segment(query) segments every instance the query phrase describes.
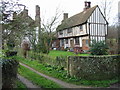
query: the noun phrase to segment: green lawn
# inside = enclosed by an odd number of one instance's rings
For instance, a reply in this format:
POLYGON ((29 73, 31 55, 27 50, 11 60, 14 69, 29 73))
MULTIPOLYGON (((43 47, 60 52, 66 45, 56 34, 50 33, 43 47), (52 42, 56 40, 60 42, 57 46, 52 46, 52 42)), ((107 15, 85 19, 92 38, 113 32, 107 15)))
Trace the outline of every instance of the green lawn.
POLYGON ((55 58, 57 56, 88 56, 90 54, 75 54, 74 52, 62 51, 55 50, 51 50, 49 54, 48 55, 55 58))
POLYGON ((39 75, 34 72, 29 70, 29 69, 25 67, 20 65, 20 68, 18 70, 20 75, 21 75, 31 81, 36 85, 40 86, 42 88, 61 88, 61 86, 52 81, 45 78, 39 75))
MULTIPOLYGON (((110 84, 118 82, 118 79, 108 80, 96 81, 98 80, 85 80, 73 77, 71 77, 67 76, 67 72, 66 71, 50 65, 45 65, 38 63, 40 62, 36 60, 30 61, 32 60, 28 60, 20 57, 17 57, 17 61, 18 60, 23 63, 33 68, 38 71, 50 76, 63 80, 63 81, 79 85, 93 86, 96 87, 106 87, 110 86, 110 84)), ((30 74, 25 74, 28 75, 30 74)))

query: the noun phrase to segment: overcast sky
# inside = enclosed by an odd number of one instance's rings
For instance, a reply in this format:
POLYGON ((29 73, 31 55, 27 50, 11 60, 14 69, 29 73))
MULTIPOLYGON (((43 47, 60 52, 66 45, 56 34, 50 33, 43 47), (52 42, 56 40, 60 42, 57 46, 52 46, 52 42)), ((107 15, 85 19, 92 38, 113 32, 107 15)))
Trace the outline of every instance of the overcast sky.
MULTIPOLYGON (((84 5, 84 1, 86 0, 20 0, 20 3, 25 4, 23 5, 27 5, 26 6, 29 11, 29 14, 34 20, 35 16, 35 5, 39 5, 41 10, 41 19, 43 19, 43 18, 47 20, 48 19, 49 19, 53 16, 55 15, 56 8, 58 8, 60 13, 66 13, 70 14, 68 16, 70 17, 82 11, 83 11, 84 5)), ((120 1, 120 0, 113 0, 112 4, 110 5, 112 6, 110 16, 111 14, 110 24, 111 24, 116 20, 116 16, 118 11, 118 1, 120 1)), ((91 7, 96 6, 94 5, 99 5, 99 7, 104 0, 88 0, 91 1, 91 7)), ((61 14, 61 20, 63 16, 61 14)), ((108 0, 106 1, 110 1, 112 0, 108 0)))

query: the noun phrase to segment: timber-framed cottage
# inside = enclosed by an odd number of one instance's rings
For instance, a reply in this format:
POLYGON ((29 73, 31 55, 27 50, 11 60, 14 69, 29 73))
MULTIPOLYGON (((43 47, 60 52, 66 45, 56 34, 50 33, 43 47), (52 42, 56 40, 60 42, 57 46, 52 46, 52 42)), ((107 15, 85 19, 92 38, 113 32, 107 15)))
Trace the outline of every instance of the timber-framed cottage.
POLYGON ((92 40, 100 41, 101 40, 106 40, 106 37, 108 29, 108 23, 101 11, 98 5, 97 5, 93 7, 91 7, 91 2, 89 2, 85 1, 85 7, 83 11, 69 18, 68 17, 68 13, 64 13, 64 18, 62 22, 57 28, 57 34, 58 38, 60 41, 60 48, 63 49, 69 48, 70 49, 74 49, 76 46, 78 50, 82 50, 85 51, 89 50, 89 46, 91 42, 92 44, 92 40))

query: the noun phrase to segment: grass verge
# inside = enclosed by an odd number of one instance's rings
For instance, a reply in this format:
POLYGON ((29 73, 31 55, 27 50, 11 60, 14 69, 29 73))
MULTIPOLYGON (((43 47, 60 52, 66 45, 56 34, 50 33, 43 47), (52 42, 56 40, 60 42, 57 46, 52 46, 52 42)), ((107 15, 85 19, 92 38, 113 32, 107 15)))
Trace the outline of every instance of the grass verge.
POLYGON ((20 75, 21 75, 31 81, 36 85, 40 86, 42 88, 61 88, 61 86, 52 81, 45 78, 39 75, 32 71, 31 72, 28 68, 24 68, 26 67, 20 65, 20 68, 18 70, 20 75))
POLYGON ((108 80, 104 80, 100 81, 94 80, 95 81, 91 80, 84 80, 79 78, 73 77, 71 77, 67 75, 67 71, 66 71, 61 68, 56 67, 49 65, 44 65, 39 63, 39 61, 35 60, 33 61, 25 59, 21 57, 17 57, 17 61, 18 60, 23 63, 31 67, 40 72, 53 77, 63 80, 63 81, 79 85, 93 86, 96 87, 109 87, 110 85, 110 84, 118 82, 118 79, 108 80))

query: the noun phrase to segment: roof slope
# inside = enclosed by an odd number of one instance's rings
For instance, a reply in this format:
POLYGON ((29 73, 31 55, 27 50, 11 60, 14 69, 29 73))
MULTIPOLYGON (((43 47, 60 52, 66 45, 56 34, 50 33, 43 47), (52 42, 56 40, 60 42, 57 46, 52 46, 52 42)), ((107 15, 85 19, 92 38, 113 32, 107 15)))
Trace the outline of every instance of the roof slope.
POLYGON ((18 13, 18 17, 22 17, 21 18, 25 20, 23 21, 30 23, 30 22, 34 22, 34 20, 28 15, 23 15, 25 14, 25 10, 23 10, 19 15, 18 13))
POLYGON ((68 18, 62 22, 62 24, 57 27, 57 31, 61 30, 75 26, 85 23, 91 15, 96 8, 97 7, 99 6, 97 5, 84 11, 73 16, 69 18, 68 18))

